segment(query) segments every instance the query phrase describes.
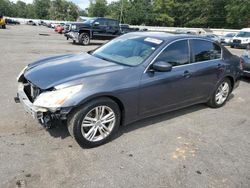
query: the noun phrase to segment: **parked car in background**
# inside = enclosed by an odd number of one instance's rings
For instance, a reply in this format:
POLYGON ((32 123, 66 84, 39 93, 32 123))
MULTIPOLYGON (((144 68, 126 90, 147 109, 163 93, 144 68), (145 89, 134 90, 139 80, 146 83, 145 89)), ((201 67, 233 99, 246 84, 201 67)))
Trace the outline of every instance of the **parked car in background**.
POLYGON ((148 117, 200 103, 205 103, 214 108, 222 107, 226 102, 230 94, 239 84, 239 78, 242 73, 239 57, 233 55, 223 46, 207 38, 195 36, 169 34, 162 32, 133 32, 119 37, 88 53, 72 54, 63 55, 42 59, 28 65, 18 76, 18 93, 14 101, 22 103, 27 112, 40 122, 43 126, 48 128, 57 121, 66 121, 69 132, 82 147, 95 147, 108 141, 115 133, 121 124, 125 125, 143 118, 148 117))
POLYGON ((241 62, 243 69, 243 76, 250 77, 250 49, 247 49, 243 54, 241 57, 241 62))
POLYGON ((233 38, 236 34, 237 33, 227 33, 227 34, 221 37, 221 43, 227 45, 231 45, 233 38))
POLYGON ((59 24, 61 25, 57 25, 55 28, 55 32, 62 34, 64 29, 64 25, 66 24, 59 24))
POLYGON ((51 23, 50 26, 51 28, 55 29, 55 27, 59 25, 58 23, 51 23))
POLYGON ((68 34, 68 37, 73 40, 73 43, 77 43, 85 45, 88 45, 92 39, 105 40, 109 40, 121 35, 120 27, 119 25, 119 21, 117 20, 106 18, 92 18, 90 19, 85 21, 80 25, 73 25, 71 26, 71 30, 68 34))
POLYGON ((8 19, 10 18, 6 19, 6 24, 11 25, 20 25, 20 22, 13 19, 8 19))
POLYGON ((174 33, 179 34, 187 34, 198 35, 199 33, 199 31, 192 30, 182 29, 177 29, 177 31, 176 29, 174 33))
POLYGON ((218 36, 214 34, 207 34, 203 36, 207 38, 208 38, 216 42, 221 43, 221 38, 218 36))
POLYGON ((37 26, 37 23, 32 20, 29 20, 29 22, 28 20, 26 24, 28 25, 37 26))
POLYGON ((119 24, 122 35, 123 34, 131 32, 137 31, 141 30, 138 28, 132 28, 128 25, 130 24, 119 24))
POLYGON ((243 29, 233 37, 233 42, 232 40, 231 47, 234 48, 248 48, 249 50, 250 46, 250 28, 246 28, 244 29, 243 29))
POLYGON ((0 15, 0 26, 2 29, 6 29, 6 22, 4 17, 2 16, 4 15, 0 15))

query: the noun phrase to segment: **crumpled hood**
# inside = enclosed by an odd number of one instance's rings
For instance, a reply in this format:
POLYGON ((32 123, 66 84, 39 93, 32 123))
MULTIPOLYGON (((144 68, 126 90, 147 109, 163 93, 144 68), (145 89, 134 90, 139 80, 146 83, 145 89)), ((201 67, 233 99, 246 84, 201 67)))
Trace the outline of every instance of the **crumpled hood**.
POLYGON ((100 59, 86 53, 82 53, 80 54, 71 54, 52 57, 40 60, 28 65, 28 68, 24 74, 25 78, 38 87, 44 90, 67 82, 86 77, 98 75, 106 73, 109 73, 127 68, 129 67, 100 59))

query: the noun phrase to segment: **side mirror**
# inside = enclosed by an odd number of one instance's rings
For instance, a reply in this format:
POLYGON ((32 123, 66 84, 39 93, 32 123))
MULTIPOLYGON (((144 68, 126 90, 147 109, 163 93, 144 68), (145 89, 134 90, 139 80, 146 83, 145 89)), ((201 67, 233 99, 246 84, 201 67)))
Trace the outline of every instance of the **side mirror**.
POLYGON ((155 62, 152 67, 153 69, 154 70, 158 72, 170 72, 172 69, 172 65, 166 62, 162 61, 157 61, 159 62, 155 62))
POLYGON ((99 26, 101 24, 98 22, 94 22, 94 26, 99 26))

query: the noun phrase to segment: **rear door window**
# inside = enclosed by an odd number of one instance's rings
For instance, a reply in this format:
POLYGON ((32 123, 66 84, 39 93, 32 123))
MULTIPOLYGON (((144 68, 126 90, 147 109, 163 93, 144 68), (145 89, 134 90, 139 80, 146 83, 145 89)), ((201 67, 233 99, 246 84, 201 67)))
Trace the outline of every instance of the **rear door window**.
POLYGON ((117 27, 119 25, 118 21, 112 20, 108 20, 108 26, 115 27, 117 27))
POLYGON ((159 61, 163 61, 168 63, 174 66, 184 65, 189 63, 189 48, 188 41, 186 40, 180 40, 182 41, 178 41, 171 44, 158 56, 155 62, 159 61))
POLYGON ((212 60, 219 59, 222 57, 221 51, 221 47, 217 44, 216 43, 204 40, 195 39, 193 40, 192 41, 193 57, 194 62, 199 62, 212 60))

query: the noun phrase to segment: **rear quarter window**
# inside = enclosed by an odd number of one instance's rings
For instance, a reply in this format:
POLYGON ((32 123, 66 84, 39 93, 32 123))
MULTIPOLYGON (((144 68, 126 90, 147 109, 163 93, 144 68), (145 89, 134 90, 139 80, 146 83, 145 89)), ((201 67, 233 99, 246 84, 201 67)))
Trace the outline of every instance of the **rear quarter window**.
POLYGON ((193 56, 194 62, 199 62, 213 60, 222 58, 222 50, 220 46, 214 42, 212 42, 204 40, 192 40, 192 44, 193 56))

